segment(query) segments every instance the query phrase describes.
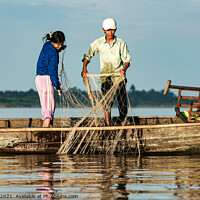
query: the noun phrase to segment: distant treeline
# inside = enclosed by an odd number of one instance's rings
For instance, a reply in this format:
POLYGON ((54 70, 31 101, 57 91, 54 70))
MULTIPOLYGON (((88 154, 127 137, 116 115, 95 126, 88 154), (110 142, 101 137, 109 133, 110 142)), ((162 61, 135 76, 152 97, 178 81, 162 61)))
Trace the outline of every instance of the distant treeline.
MULTIPOLYGON (((173 93, 169 91, 167 95, 163 95, 163 91, 154 91, 156 90, 152 89, 149 91, 141 90, 143 91, 138 91, 136 90, 134 85, 132 85, 128 91, 129 100, 132 107, 143 106, 172 106, 177 104, 177 96, 173 93)), ((37 91, 31 89, 28 91, 6 91, 4 92, 0 91, 0 107, 39 107, 40 103, 37 91)), ((76 88, 72 88, 70 92, 76 93, 76 99, 77 97, 79 101, 82 101, 83 96, 88 99, 87 92, 76 88)), ((61 105, 60 104, 60 98, 57 94, 57 92, 55 92, 55 98, 57 106, 61 105)), ((86 105, 90 106, 89 99, 87 104, 86 105)))

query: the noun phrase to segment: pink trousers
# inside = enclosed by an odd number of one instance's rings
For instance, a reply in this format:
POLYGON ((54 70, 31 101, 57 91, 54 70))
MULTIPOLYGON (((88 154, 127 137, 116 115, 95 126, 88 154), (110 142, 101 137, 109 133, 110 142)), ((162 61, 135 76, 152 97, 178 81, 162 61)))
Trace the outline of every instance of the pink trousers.
POLYGON ((49 118, 51 119, 51 124, 53 124, 54 113, 55 109, 54 89, 54 88, 52 85, 50 78, 50 76, 46 75, 37 75, 35 81, 37 90, 40 98, 40 102, 42 111, 42 120, 46 120, 44 119, 49 118))

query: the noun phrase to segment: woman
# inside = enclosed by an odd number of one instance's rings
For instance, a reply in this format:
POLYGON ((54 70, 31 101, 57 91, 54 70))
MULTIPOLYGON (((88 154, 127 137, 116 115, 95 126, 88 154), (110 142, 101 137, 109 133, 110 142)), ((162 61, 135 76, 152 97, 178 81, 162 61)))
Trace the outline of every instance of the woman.
POLYGON ((40 53, 39 58, 37 64, 37 74, 35 82, 36 82, 36 87, 40 98, 40 102, 42 110, 42 113, 43 127, 50 127, 50 124, 53 125, 53 121, 55 108, 54 89, 54 86, 57 90, 60 97, 61 95, 61 91, 60 84, 58 76, 59 52, 60 52, 66 48, 66 45, 64 45, 65 40, 65 36, 63 32, 59 31, 56 31, 56 32, 48 34, 42 39, 46 40, 40 53))

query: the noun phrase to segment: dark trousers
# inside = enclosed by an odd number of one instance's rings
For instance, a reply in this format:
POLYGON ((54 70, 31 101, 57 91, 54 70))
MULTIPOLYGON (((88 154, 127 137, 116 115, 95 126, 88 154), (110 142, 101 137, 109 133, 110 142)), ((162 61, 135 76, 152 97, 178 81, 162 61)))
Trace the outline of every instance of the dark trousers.
MULTIPOLYGON (((114 95, 110 98, 109 96, 107 100, 106 98, 106 108, 109 108, 104 110, 111 112, 111 107, 113 106, 113 102, 115 97, 116 96, 118 104, 118 108, 121 122, 122 120, 123 122, 127 114, 127 100, 126 87, 125 85, 127 81, 125 78, 125 81, 120 82, 120 83, 116 91, 115 95, 114 95)), ((105 96, 109 90, 110 90, 113 85, 113 83, 111 79, 111 77, 107 77, 105 82, 103 83, 102 83, 101 87, 102 95, 105 96)))

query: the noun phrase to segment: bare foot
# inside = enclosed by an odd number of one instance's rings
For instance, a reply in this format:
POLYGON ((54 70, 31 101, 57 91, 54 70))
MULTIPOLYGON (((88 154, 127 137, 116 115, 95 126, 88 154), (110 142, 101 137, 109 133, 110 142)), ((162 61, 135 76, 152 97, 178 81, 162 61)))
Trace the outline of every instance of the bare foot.
POLYGON ((51 118, 46 118, 43 122, 43 127, 50 127, 51 118))

